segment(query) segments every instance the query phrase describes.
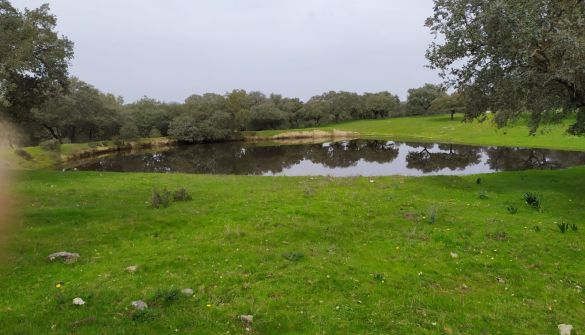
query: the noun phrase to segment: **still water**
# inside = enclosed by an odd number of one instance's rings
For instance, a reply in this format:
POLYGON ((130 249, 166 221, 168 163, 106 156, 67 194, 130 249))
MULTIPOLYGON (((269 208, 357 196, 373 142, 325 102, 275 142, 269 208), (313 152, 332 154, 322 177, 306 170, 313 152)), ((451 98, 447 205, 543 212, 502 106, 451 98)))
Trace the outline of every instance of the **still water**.
POLYGON ((429 175, 459 175, 534 169, 557 169, 580 165, 585 165, 585 152, 579 152, 502 147, 482 147, 462 145, 415 143, 407 143, 372 140, 353 140, 317 144, 275 145, 241 142, 206 144, 183 146, 155 152, 136 152, 120 153, 99 158, 76 167, 80 170, 95 171, 139 172, 173 172, 209 174, 266 175, 306 176, 313 175, 350 176, 373 176, 396 175, 414 176, 429 175))

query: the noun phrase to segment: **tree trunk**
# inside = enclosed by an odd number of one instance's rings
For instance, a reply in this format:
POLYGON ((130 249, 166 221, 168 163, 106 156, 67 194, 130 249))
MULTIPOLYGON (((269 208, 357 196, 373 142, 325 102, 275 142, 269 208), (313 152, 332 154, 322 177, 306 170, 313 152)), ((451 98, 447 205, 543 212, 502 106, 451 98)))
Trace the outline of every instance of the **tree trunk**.
POLYGON ((44 124, 43 123, 43 127, 48 130, 52 137, 57 140, 61 143, 61 141, 60 137, 56 134, 54 129, 53 128, 48 126, 44 124))

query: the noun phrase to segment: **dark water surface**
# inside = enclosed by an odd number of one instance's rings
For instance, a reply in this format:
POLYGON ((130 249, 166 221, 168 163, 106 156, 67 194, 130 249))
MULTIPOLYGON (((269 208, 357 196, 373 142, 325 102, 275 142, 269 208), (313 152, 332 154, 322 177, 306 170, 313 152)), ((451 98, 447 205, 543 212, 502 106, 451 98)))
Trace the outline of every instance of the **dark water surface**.
POLYGON ((254 143, 238 142, 181 146, 158 152, 135 152, 121 153, 103 157, 76 167, 80 170, 95 171, 139 172, 175 172, 205 174, 270 175, 304 176, 308 175, 361 176, 404 175, 410 176, 431 175, 458 175, 534 169, 556 169, 585 164, 585 152, 499 147, 482 147, 462 145, 410 143, 370 140, 352 140, 331 143, 288 145, 266 145, 254 143))

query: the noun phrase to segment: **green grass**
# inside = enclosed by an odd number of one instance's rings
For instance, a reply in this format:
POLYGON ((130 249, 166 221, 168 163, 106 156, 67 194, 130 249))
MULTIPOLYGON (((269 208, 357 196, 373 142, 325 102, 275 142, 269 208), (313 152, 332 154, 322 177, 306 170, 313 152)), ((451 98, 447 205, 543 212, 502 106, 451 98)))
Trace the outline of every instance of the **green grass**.
MULTIPOLYGON (((526 119, 522 119, 507 127, 498 129, 490 119, 481 123, 477 121, 469 122, 462 122, 462 115, 457 115, 454 121, 450 120, 450 115, 434 115, 436 116, 407 117, 376 120, 353 121, 330 125, 319 128, 298 129, 302 130, 315 129, 330 130, 334 129, 357 132, 363 138, 389 139, 399 141, 416 141, 482 145, 530 147, 585 151, 585 136, 573 136, 566 133, 567 128, 574 120, 566 119, 560 124, 542 125, 534 136, 529 136, 529 130, 526 119)), ((271 130, 267 131, 254 132, 255 136, 268 137, 291 130, 271 130)))
POLYGON ((12 233, 0 271, 0 334, 249 334, 238 315, 253 314, 252 331, 258 334, 556 334, 558 323, 572 324, 578 334, 585 330, 585 294, 580 288, 585 286, 584 232, 585 202, 585 167, 561 171, 534 171, 482 175, 480 185, 473 176, 408 178, 404 177, 359 178, 213 176, 170 174, 65 173, 45 171, 23 172, 15 190, 23 197, 22 219, 12 233), (184 187, 193 195, 193 201, 177 203, 163 209, 147 208, 153 187, 175 190, 184 187), (47 263, 46 255, 63 250, 81 253, 81 260, 75 264, 47 263), (540 211, 523 203, 525 192, 537 193, 541 202, 540 211), (151 306, 146 312, 133 312, 130 301, 143 299, 151 306), (562 221, 579 225, 579 230, 561 233, 556 225, 562 221), (194 297, 177 295, 177 289, 194 288, 194 297), (86 306, 74 306, 71 302, 76 296, 85 299, 86 306), (124 270, 129 265, 140 266, 134 275, 124 270), (511 205, 517 208, 516 215, 507 211, 511 205))

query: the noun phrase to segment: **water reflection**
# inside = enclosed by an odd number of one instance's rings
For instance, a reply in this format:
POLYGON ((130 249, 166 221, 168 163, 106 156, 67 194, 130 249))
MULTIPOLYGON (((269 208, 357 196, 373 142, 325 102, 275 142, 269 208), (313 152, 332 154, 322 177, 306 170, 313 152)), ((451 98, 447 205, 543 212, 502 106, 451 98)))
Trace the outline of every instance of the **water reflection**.
POLYGON ((331 143, 291 145, 267 145, 239 142, 183 146, 166 151, 150 153, 131 153, 111 155, 80 166, 79 170, 134 172, 175 172, 209 174, 269 175, 330 175, 337 176, 414 175, 457 175, 503 171, 534 169, 556 169, 585 164, 585 152, 575 152, 534 149, 487 147, 441 144, 401 143, 370 140, 354 140, 331 143))

